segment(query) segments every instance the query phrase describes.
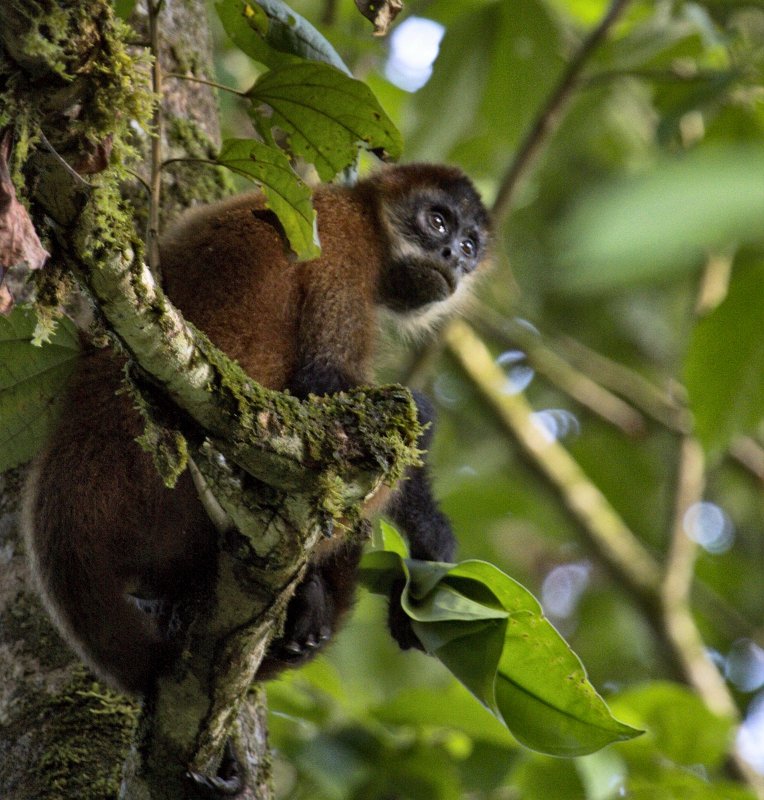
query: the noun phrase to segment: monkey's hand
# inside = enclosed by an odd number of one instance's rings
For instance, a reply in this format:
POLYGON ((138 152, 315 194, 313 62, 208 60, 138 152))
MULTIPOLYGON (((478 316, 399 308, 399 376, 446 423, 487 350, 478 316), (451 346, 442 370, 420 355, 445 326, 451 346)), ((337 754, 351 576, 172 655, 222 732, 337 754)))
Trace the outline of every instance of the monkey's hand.
POLYGON ((402 579, 395 582, 391 588, 388 615, 388 625, 392 635, 402 650, 415 649, 425 651, 424 647, 414 632, 412 626, 412 621, 401 606, 401 596, 406 582, 402 579))
POLYGON ((314 655, 315 651, 329 640, 333 632, 333 602, 325 582, 317 571, 313 571, 297 588, 288 608, 283 636, 271 645, 271 654, 288 663, 293 664, 301 663, 314 655))
POLYGON ((334 631, 334 603, 320 572, 312 567, 306 578, 297 588, 289 603, 282 636, 272 641, 268 651, 258 671, 257 680, 268 680, 286 668, 295 667, 309 661, 329 641, 334 631))

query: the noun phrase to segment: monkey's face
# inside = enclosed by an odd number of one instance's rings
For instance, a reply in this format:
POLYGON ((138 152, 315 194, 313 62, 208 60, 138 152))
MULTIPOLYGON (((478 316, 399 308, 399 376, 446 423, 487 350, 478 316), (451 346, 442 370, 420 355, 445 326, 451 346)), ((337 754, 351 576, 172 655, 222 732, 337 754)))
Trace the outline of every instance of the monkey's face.
POLYGON ((389 195, 382 204, 382 220, 388 236, 389 260, 381 274, 379 292, 381 304, 398 313, 427 314, 437 306, 450 307, 458 296, 463 296, 475 273, 486 259, 489 235, 487 213, 471 183, 460 173, 451 174, 435 183, 413 184, 407 191, 389 195))

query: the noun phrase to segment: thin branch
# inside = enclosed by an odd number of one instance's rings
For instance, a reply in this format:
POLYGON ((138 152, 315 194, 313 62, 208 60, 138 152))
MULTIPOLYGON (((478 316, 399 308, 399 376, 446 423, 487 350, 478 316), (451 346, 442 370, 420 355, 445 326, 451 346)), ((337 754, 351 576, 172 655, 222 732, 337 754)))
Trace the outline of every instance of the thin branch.
MULTIPOLYGON (((740 723, 740 713, 734 698, 719 670, 710 658, 692 611, 691 598, 698 545, 686 532, 687 511, 702 499, 705 482, 703 450, 697 440, 688 436, 683 439, 680 452, 674 519, 670 546, 661 591, 663 619, 667 639, 671 644, 687 683, 695 689, 710 711, 740 723)), ((733 745, 730 757, 735 770, 760 800, 764 797, 764 776, 760 775, 742 757, 733 745)))
POLYGON ((160 165, 160 170, 164 169, 168 166, 175 163, 192 163, 209 165, 218 167, 222 165, 216 161, 209 159, 194 157, 177 157, 165 160, 160 165))
POLYGON ((41 141, 46 148, 57 160, 66 171, 75 181, 79 185, 87 188, 90 192, 94 187, 86 181, 82 177, 55 149, 51 144, 41 129, 40 128, 39 133, 41 141))
POLYGON ((321 21, 323 25, 331 26, 336 23, 337 10, 338 0, 324 0, 324 6, 321 17, 321 21))
MULTIPOLYGON (((625 398, 644 413, 670 430, 684 434, 689 432, 692 424, 691 414, 680 400, 676 399, 668 392, 655 385, 634 370, 608 358, 570 337, 564 337, 552 344, 556 351, 571 364, 602 386, 625 398)), ((676 386, 676 392, 682 394, 681 387, 676 386)))
POLYGON ((521 393, 510 395, 501 390, 505 384, 505 373, 496 363, 482 341, 465 322, 457 321, 450 325, 446 333, 446 342, 451 353, 498 415, 499 419, 522 448, 533 464, 547 479, 558 492, 592 546, 613 571, 648 607, 654 607, 661 581, 660 566, 560 442, 550 440, 533 421, 531 408, 521 393))
POLYGON ((180 80, 184 80, 201 84, 223 91, 234 94, 242 98, 246 97, 246 93, 215 81, 210 80, 191 75, 187 75, 179 73, 174 73, 170 72, 165 74, 164 78, 174 78, 180 80))
POLYGON ((762 482, 764 483, 764 448, 756 441, 749 437, 739 436, 734 438, 730 445, 729 452, 732 458, 733 458, 762 482))
POLYGON ((591 31, 572 58, 569 64, 533 125, 520 145, 510 166, 502 181, 493 206, 492 213, 497 223, 507 216, 511 209, 518 186, 559 124, 564 110, 571 98, 579 82, 584 67, 591 56, 607 35, 631 0, 613 0, 610 7, 597 27, 591 31))
POLYGON ((703 451, 696 439, 688 436, 683 439, 680 450, 674 518, 669 551, 667 555, 664 578, 661 589, 664 622, 668 638, 674 647, 675 653, 689 684, 696 688, 710 710, 720 715, 736 718, 739 712, 720 674, 709 658, 691 612, 691 593, 698 546, 686 531, 687 512, 702 499, 705 484, 703 451))
POLYGON ((619 69, 605 70, 589 76, 582 83, 582 87, 588 87, 626 77, 655 81, 683 83, 706 82, 725 80, 731 80, 741 75, 740 71, 735 69, 727 70, 717 70, 683 69, 679 67, 662 69, 619 69))
POLYGON ((162 98, 162 72, 159 49, 159 31, 158 20, 163 0, 147 0, 147 5, 150 48, 153 57, 152 68, 152 88, 155 95, 155 109, 152 122, 153 132, 151 147, 150 197, 147 251, 149 266, 155 275, 159 276, 159 212, 161 200, 161 174, 163 127, 162 98))
POLYGON ((506 344, 510 342, 524 351, 531 366, 574 400, 629 436, 636 436, 644 433, 646 429, 644 417, 628 403, 597 383, 581 371, 572 366, 552 349, 541 337, 515 319, 507 319, 486 306, 480 305, 470 317, 470 321, 479 329, 493 338, 506 344))

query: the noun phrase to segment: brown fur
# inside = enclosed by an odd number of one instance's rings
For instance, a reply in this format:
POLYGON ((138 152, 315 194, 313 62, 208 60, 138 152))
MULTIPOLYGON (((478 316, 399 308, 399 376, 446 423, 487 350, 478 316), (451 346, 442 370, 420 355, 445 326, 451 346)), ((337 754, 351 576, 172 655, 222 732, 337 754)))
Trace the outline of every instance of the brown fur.
MULTIPOLYGON (((144 691, 160 669, 175 657, 177 644, 162 627, 161 616, 147 614, 125 598, 127 594, 177 601, 208 579, 215 560, 216 536, 186 472, 174 490, 165 489, 149 457, 134 441, 142 433, 142 422, 125 394, 120 394, 122 363, 106 350, 85 354, 68 392, 60 422, 34 467, 26 490, 23 523, 35 573, 52 616, 72 646, 101 676, 125 690, 144 691)), ((180 310, 255 379, 269 388, 301 390, 295 376, 305 367, 309 389, 320 393, 369 382, 376 329, 376 305, 395 226, 382 211, 401 203, 412 185, 462 179, 460 172, 448 168, 412 166, 389 170, 353 188, 321 187, 314 195, 322 253, 318 260, 300 263, 291 259, 283 234, 258 194, 245 195, 188 212, 164 236, 159 250, 167 293, 180 310), (333 388, 312 384, 324 363, 340 385, 333 388)), ((360 549, 344 546, 321 554, 305 584, 315 580, 326 596, 305 591, 290 606, 290 615, 318 613, 310 604, 326 602, 333 626, 351 604, 360 549)), ((429 557, 439 558, 453 551, 448 525, 436 537, 448 539, 445 545, 425 545, 429 557)), ((270 653, 259 675, 269 678, 286 664, 270 653)), ((325 627, 321 618, 313 626, 325 627)))
POLYGON ((294 368, 297 342, 307 337, 315 339, 319 347, 337 353, 360 384, 370 379, 377 274, 373 267, 381 263, 381 242, 379 236, 369 235, 374 229, 369 209, 346 189, 327 187, 314 194, 322 254, 316 261, 295 262, 279 229, 252 214, 253 209, 265 208, 261 194, 249 194, 189 212, 165 235, 160 256, 167 292, 187 318, 203 329, 218 346, 236 359, 253 378, 271 389, 284 389, 294 368), (337 293, 337 285, 347 287, 337 293))

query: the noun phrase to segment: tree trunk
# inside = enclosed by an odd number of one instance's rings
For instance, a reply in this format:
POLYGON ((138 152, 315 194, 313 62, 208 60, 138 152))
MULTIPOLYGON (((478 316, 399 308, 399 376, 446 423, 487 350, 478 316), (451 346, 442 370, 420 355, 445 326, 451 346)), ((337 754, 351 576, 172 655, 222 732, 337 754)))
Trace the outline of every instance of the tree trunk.
MULTIPOLYGON (((18 524, 23 469, 0 475, 0 670, 0 796, 6 800, 116 798, 141 715, 140 703, 100 685, 55 632, 38 598, 29 569, 18 524)), ((166 78, 162 87, 162 149, 164 159, 185 157, 210 158, 220 145, 217 109, 213 91, 200 83, 166 78)), ((204 0, 164 0, 158 28, 161 71, 212 78, 211 48, 204 0)), ((260 691, 251 691, 236 721, 238 753, 244 764, 248 785, 242 797, 270 798, 265 708, 260 691)), ((22 50, 19 41, 61 3, 12 2, 0 14, 0 27, 7 30, 0 49, 0 91, 7 89, 6 77, 11 67, 22 67, 31 78, 44 74, 50 65, 22 50)), ((170 218, 192 201, 211 201, 220 196, 226 184, 219 171, 180 162, 169 166, 163 175, 162 218, 170 218)), ((98 159, 102 141, 74 141, 55 130, 56 115, 72 113, 55 79, 36 95, 31 80, 27 94, 16 92, 16 114, 26 113, 22 106, 24 99, 48 110, 47 119, 40 120, 52 145, 69 159, 77 149, 98 159)), ((72 44, 54 42, 63 58, 75 59, 95 58, 88 32, 99 38, 103 31, 88 29, 85 19, 102 20, 109 4, 94 0, 78 19, 82 37, 72 36, 72 44)), ((124 195, 145 212, 136 214, 136 224, 141 227, 149 222, 145 193, 137 181, 124 183, 124 195)), ((140 38, 148 40, 148 13, 140 3, 131 20, 140 38)), ((136 142, 148 165, 151 142, 145 125, 136 142)), ((136 109, 113 107, 113 114, 134 114, 136 109)), ((147 182, 152 178, 148 169, 137 167, 147 182)), ((92 122, 94 115, 86 108, 82 115, 92 122)))

